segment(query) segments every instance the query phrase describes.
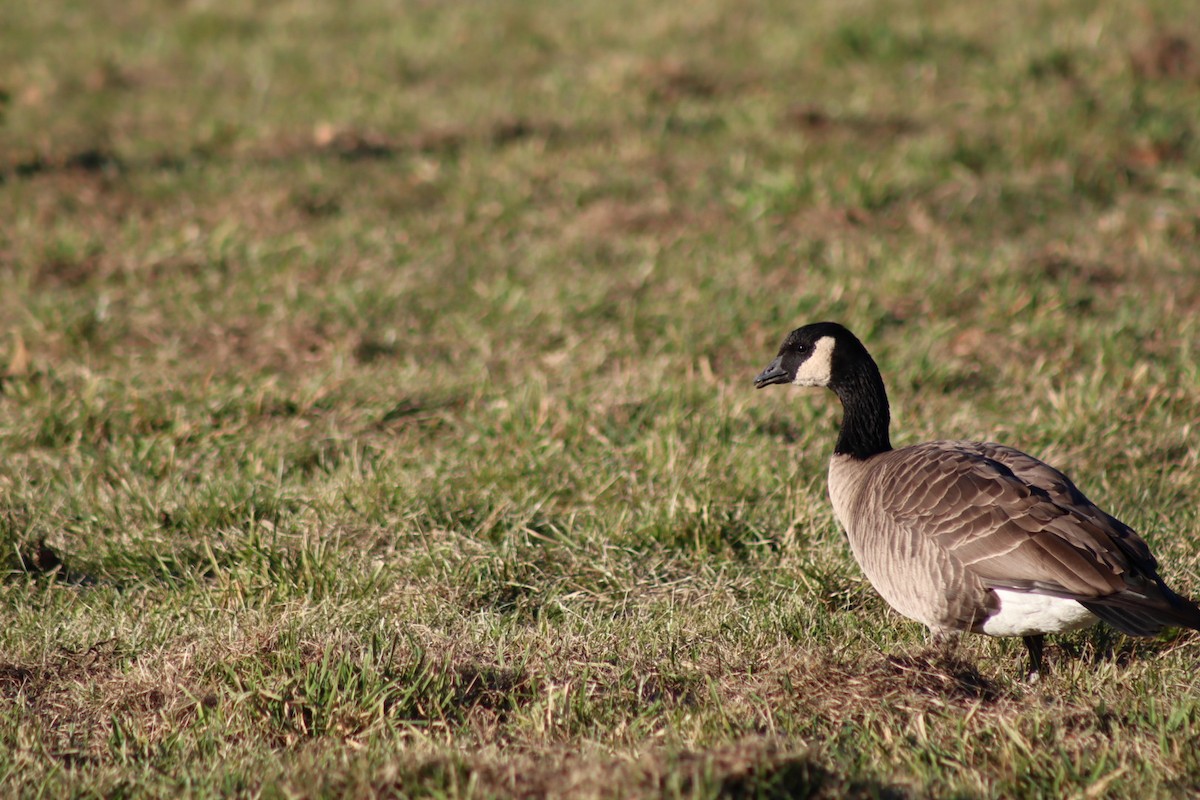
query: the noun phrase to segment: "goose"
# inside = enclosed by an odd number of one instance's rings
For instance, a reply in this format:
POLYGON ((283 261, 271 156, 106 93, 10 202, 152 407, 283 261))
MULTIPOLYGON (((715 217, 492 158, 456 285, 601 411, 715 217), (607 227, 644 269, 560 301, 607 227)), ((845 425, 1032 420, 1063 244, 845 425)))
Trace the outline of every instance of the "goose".
POLYGON ((758 389, 777 384, 831 388, 844 407, 840 431, 829 466, 828 491, 836 518, 846 532, 853 555, 873 587, 895 611, 928 627, 937 642, 964 632, 1021 638, 1028 653, 1031 680, 1041 675, 1045 635, 1083 628, 1100 620, 1129 635, 1150 637, 1169 625, 1200 630, 1200 606, 1171 590, 1159 575, 1157 562, 1143 539, 1128 526, 1094 505, 1062 472, 1017 449, 992 442, 935 441, 893 449, 889 437, 889 404, 880 371, 865 347, 851 331, 836 322, 820 322, 795 329, 785 338, 776 358, 753 380, 758 389))

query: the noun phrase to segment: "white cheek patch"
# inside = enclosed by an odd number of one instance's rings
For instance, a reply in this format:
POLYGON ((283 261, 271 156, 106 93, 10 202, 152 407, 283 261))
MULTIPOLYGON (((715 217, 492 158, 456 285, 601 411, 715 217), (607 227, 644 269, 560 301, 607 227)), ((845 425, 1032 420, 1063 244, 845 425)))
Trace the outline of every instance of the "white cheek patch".
POLYGON ((813 352, 798 368, 792 383, 797 386, 826 386, 831 382, 832 358, 835 342, 832 337, 824 336, 817 341, 813 352))

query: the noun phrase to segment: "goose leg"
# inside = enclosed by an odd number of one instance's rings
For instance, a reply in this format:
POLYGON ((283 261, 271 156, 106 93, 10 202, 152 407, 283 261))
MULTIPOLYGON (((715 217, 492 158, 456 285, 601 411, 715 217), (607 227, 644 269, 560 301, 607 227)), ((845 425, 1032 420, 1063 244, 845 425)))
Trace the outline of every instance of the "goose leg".
POLYGON ((1030 671, 1030 676, 1031 680, 1036 680, 1043 673, 1043 663, 1042 658, 1044 647, 1045 637, 1042 633, 1035 635, 1029 635, 1022 637, 1025 646, 1029 655, 1030 671))

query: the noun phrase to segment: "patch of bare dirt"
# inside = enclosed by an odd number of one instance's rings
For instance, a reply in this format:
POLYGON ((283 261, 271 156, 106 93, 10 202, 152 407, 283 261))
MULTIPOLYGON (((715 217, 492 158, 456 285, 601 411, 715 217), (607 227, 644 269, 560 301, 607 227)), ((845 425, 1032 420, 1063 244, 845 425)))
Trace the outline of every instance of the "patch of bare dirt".
POLYGON ((28 178, 48 173, 60 172, 89 174, 90 173, 117 173, 125 169, 124 161, 112 150, 99 146, 90 146, 76 150, 54 154, 37 153, 11 163, 0 166, 0 184, 11 178, 28 178))
POLYGON ((1124 282, 1127 277, 1116 268, 1107 264, 1079 258, 1059 248, 1050 248, 1036 255, 1031 261, 1028 267, 1031 278, 1037 278, 1055 280, 1065 280, 1083 285, 1106 288, 1116 286, 1124 282))
POLYGON ((898 691, 909 692, 952 702, 994 702, 1002 698, 1002 692, 994 682, 981 674, 973 662, 952 654, 931 651, 914 655, 887 655, 860 676, 861 685, 871 695, 898 691))
POLYGON ((52 174, 114 176, 137 171, 178 171, 191 163, 220 159, 236 162, 268 163, 313 157, 333 157, 348 162, 390 160, 416 154, 453 156, 470 143, 500 148, 531 140, 551 143, 575 136, 595 135, 586 131, 570 128, 554 120, 513 116, 497 118, 474 127, 449 127, 425 129, 409 133, 392 133, 337 126, 327 123, 318 124, 308 136, 285 135, 240 147, 233 144, 195 148, 184 152, 154 154, 145 158, 126 159, 107 146, 93 145, 62 152, 38 152, 7 162, 0 161, 0 185, 10 180, 24 180, 52 174))
POLYGON ((264 156, 301 156, 305 150, 314 150, 318 154, 329 154, 348 161, 391 159, 415 153, 454 155, 467 145, 473 143, 502 147, 532 139, 555 140, 567 134, 567 129, 556 121, 521 117, 501 117, 474 128, 435 128, 404 135, 337 127, 323 123, 315 127, 310 141, 281 141, 264 151, 264 156))
POLYGON ((1149 40, 1130 54, 1130 60, 1134 73, 1143 79, 1193 79, 1200 78, 1200 55, 1190 39, 1179 33, 1160 31, 1152 36, 1149 40))
POLYGON ((576 232, 585 236, 602 238, 615 233, 636 233, 659 232, 680 224, 678 216, 673 213, 665 199, 659 198, 645 201, 630 202, 610 199, 597 200, 586 207, 573 221, 573 227, 576 232))
POLYGON ((47 575, 61 570, 66 572, 62 556, 59 552, 46 543, 45 537, 17 548, 14 559, 14 571, 36 576, 47 575))
POLYGON ((7 703, 22 702, 44 731, 43 740, 49 743, 49 755, 65 763, 93 763, 96 759, 91 747, 101 739, 89 733, 108 724, 103 710, 89 707, 75 695, 81 686, 108 676, 116 668, 119 657, 115 640, 106 640, 79 651, 63 648, 57 659, 41 664, 0 663, 0 697, 7 703))
POLYGON ((104 272, 100 253, 90 252, 76 258, 51 257, 39 264, 34 275, 34 284, 40 288, 76 288, 87 283, 104 272))
MULTIPOLYGON (((715 207, 698 211, 673 206, 664 195, 634 200, 626 200, 614 198, 600 198, 588 204, 567 222, 566 231, 580 239, 604 242, 612 241, 614 236, 629 235, 654 236, 665 242, 720 226, 727 221, 725 212, 715 207)), ((633 288, 639 290, 644 286, 644 282, 634 282, 633 288)))
POLYGON ((23 509, 5 509, 0 524, 0 530, 9 536, 7 557, 0 559, 0 568, 7 568, 6 580, 20 581, 31 578, 85 585, 95 584, 95 580, 90 576, 72 569, 69 565, 72 559, 60 548, 50 545, 45 536, 30 535, 27 521, 23 518, 23 509))
POLYGON ((115 723, 133 725, 153 739, 165 736, 194 717, 198 703, 167 673, 130 668, 130 662, 117 639, 108 639, 77 649, 63 647, 40 663, 0 663, 0 700, 6 703, 21 703, 24 709, 22 716, 36 726, 39 741, 45 745, 47 755, 66 765, 100 763, 108 758, 108 740, 115 723))
POLYGON ((846 134, 868 138, 888 140, 897 137, 919 133, 922 127, 913 119, 901 116, 838 114, 829 111, 815 104, 797 104, 789 109, 784 118, 787 127, 812 135, 846 134))
MULTIPOLYGON (((746 739, 730 745, 704 750, 671 750, 659 747, 632 757, 616 757, 593 752, 561 751, 510 754, 504 758, 486 758, 466 765, 466 770, 484 796, 527 799, 560 797, 589 798, 688 796, 707 796, 711 791, 724 798, 898 798, 909 796, 904 788, 872 781, 851 780, 826 766, 806 747, 768 737, 746 739)), ((436 761, 427 766, 439 772, 451 766, 436 761)))
POLYGON ((299 320, 294 320, 278 325, 267 324, 253 318, 245 318, 223 325, 215 325, 194 329, 184 336, 185 349, 191 356, 212 363, 231 365, 235 364, 254 369, 270 369, 286 373, 299 367, 324 362, 341 343, 343 336, 341 332, 328 331, 321 325, 299 320))
POLYGON ((1008 706, 1011 690, 980 672, 973 662, 954 653, 936 649, 912 653, 878 654, 848 662, 834 654, 805 654, 783 649, 773 654, 750 675, 730 673, 720 677, 719 684, 727 712, 743 719, 760 719, 760 730, 770 730, 767 708, 810 716, 836 727, 850 720, 861 720, 887 709, 899 713, 959 713, 978 707, 1002 709, 1008 706))
POLYGON ((710 99, 716 96, 720 90, 720 85, 714 77, 698 67, 676 60, 662 60, 648 63, 642 67, 641 78, 646 87, 647 95, 654 102, 673 103, 685 98, 710 99))
POLYGON ((48 663, 34 664, 0 663, 0 696, 9 701, 22 692, 33 703, 53 692, 62 683, 79 681, 107 671, 113 667, 120 656, 116 640, 105 640, 80 650, 61 648, 57 659, 48 663))

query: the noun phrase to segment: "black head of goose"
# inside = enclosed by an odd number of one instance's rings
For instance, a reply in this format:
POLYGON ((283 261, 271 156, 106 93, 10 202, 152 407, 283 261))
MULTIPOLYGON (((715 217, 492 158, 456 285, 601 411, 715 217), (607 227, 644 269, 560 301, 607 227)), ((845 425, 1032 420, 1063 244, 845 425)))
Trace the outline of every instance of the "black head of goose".
POLYGON ((929 627, 935 636, 962 631, 1024 638, 1034 675, 1040 672, 1044 635, 1081 628, 1099 619, 1134 637, 1152 635, 1171 625, 1200 630, 1200 608, 1165 585, 1147 545, 1132 529, 1091 503, 1065 475, 1039 460, 1013 448, 989 442, 936 441, 895 449, 890 445, 888 400, 877 365, 859 339, 838 323, 824 322, 797 328, 787 336, 777 356, 755 380, 756 388, 777 384, 827 387, 837 394, 845 412, 829 470, 829 492, 836 517, 845 529, 855 558, 876 590, 896 611, 929 627))

